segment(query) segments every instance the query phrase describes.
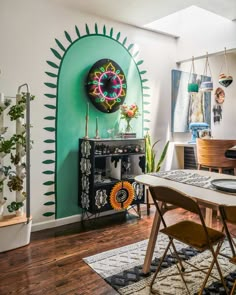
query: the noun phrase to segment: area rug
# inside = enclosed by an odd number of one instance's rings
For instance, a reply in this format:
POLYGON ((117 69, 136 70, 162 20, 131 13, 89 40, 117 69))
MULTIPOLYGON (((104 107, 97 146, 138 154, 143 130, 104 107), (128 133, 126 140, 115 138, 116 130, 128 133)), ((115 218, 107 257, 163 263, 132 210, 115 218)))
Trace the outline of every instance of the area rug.
MULTIPOLYGON (((142 266, 144 261, 148 240, 143 241, 88 257, 83 260, 121 295, 149 295, 150 293, 148 286, 157 267, 158 263, 167 243, 167 238, 164 234, 159 234, 153 256, 151 267, 151 274, 147 276, 142 275, 142 266)), ((173 273, 176 273, 176 258, 169 253, 162 266, 161 275, 168 274, 167 278, 160 281, 156 280, 153 288, 158 289, 160 295, 185 295, 187 293, 180 276, 169 276, 173 273)), ((178 252, 182 258, 196 265, 205 266, 209 265, 211 258, 211 254, 207 251, 201 253, 180 242, 176 242, 176 247, 178 252)), ((236 266, 228 262, 228 259, 220 255, 218 259, 225 278, 227 286, 231 288, 236 278, 236 266)), ((201 272, 196 272, 186 276, 186 280, 191 294, 195 294, 203 280, 204 274, 201 272)), ((213 295, 224 294, 224 290, 222 284, 218 281, 210 277, 203 294, 208 295, 213 295)), ((225 241, 221 249, 222 253, 230 255, 229 243, 225 241)), ((217 270, 214 267, 213 274, 217 277, 219 277, 217 270)), ((185 263, 187 272, 190 267, 185 263)))

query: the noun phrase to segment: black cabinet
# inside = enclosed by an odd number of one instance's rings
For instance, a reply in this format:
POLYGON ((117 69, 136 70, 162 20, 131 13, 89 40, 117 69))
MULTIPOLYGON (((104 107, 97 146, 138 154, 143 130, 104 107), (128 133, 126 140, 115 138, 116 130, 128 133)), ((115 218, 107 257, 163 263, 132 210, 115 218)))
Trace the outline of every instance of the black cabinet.
POLYGON ((144 197, 145 191, 144 186, 134 181, 134 177, 145 172, 145 143, 144 139, 83 139, 79 139, 79 206, 86 211, 93 214, 114 209, 120 210, 125 209, 131 205, 139 205, 140 203, 144 203, 144 197))

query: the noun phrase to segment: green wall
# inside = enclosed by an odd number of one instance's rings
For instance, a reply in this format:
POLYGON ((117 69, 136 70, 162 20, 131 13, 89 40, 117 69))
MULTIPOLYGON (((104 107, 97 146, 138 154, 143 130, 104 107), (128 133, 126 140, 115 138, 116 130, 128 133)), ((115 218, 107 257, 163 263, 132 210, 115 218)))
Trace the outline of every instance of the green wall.
MULTIPOLYGON (((84 136, 85 132, 85 116, 88 100, 85 89, 85 84, 88 72, 94 63, 99 59, 106 58, 116 61, 121 67, 126 75, 127 83, 127 94, 125 102, 128 104, 137 103, 142 114, 142 86, 138 69, 135 62, 127 49, 117 41, 105 36, 97 35, 87 35, 73 43, 67 50, 60 67, 58 82, 57 105, 57 119, 56 128, 57 132, 56 149, 57 153, 56 160, 56 198, 57 206, 56 217, 60 218, 76 214, 80 212, 78 205, 78 139, 84 136)), ((101 138, 108 137, 107 129, 112 128, 117 128, 120 116, 119 111, 111 114, 103 113, 99 111, 90 103, 89 122, 89 137, 95 137, 95 121, 97 116, 99 123, 99 130, 101 138)), ((142 137, 142 128, 135 128, 135 126, 142 126, 142 115, 137 119, 133 119, 132 124, 138 137, 142 137)))

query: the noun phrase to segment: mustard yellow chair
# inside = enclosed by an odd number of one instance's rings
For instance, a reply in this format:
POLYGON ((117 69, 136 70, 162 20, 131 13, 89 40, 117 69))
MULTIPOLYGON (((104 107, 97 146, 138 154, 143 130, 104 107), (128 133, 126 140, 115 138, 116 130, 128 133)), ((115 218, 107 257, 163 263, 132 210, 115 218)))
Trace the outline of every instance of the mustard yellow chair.
POLYGON ((228 294, 228 289, 226 286, 220 266, 217 260, 217 256, 219 253, 221 244, 225 238, 225 234, 219 231, 206 227, 201 211, 197 202, 195 199, 179 191, 169 187, 159 186, 155 187, 150 187, 150 191, 157 210, 160 216, 164 228, 159 231, 169 237, 169 242, 160 260, 159 264, 150 284, 150 290, 152 294, 159 294, 158 290, 153 288, 153 285, 156 279, 164 279, 161 274, 157 277, 161 268, 161 266, 170 248, 172 248, 178 260, 177 266, 178 273, 172 275, 180 274, 189 295, 190 293, 185 276, 185 270, 184 263, 189 264, 192 266, 193 271, 199 270, 206 274, 205 278, 203 280, 202 284, 199 284, 198 294, 202 294, 209 277, 212 276, 212 269, 214 264, 216 265, 221 281, 225 289, 225 294, 228 294), (199 269, 197 265, 193 265, 188 261, 183 262, 179 256, 175 246, 175 240, 182 242, 200 251, 209 250, 212 255, 212 261, 207 271, 205 265, 204 269, 199 269), (184 220, 168 226, 164 216, 165 210, 165 204, 169 204, 186 210, 194 214, 199 220, 196 222, 189 220, 184 220), (164 209, 159 207, 159 202, 164 205, 164 209), (216 246, 215 250, 213 246, 216 246))

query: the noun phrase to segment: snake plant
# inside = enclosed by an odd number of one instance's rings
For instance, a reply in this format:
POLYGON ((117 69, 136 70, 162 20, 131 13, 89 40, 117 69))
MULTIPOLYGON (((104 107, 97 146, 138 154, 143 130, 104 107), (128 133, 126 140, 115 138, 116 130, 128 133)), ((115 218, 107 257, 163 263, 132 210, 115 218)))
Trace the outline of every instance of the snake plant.
POLYGON ((148 132, 147 132, 145 136, 146 154, 146 173, 157 172, 159 171, 164 160, 168 149, 169 141, 167 141, 161 154, 159 159, 156 164, 156 153, 154 149, 155 145, 159 142, 159 140, 155 141, 152 145, 151 140, 151 138, 148 132))

